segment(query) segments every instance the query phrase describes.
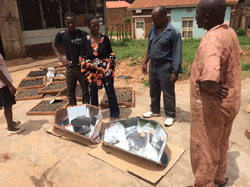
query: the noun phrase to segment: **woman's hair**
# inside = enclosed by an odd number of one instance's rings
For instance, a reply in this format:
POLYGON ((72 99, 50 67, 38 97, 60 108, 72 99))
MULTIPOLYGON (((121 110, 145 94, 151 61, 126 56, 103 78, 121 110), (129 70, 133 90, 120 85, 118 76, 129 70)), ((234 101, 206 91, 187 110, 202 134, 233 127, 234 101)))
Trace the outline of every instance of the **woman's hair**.
POLYGON ((86 20, 87 25, 91 24, 90 23, 90 21, 94 20, 92 19, 97 19, 97 20, 99 19, 95 16, 91 14, 91 15, 88 16, 86 20))

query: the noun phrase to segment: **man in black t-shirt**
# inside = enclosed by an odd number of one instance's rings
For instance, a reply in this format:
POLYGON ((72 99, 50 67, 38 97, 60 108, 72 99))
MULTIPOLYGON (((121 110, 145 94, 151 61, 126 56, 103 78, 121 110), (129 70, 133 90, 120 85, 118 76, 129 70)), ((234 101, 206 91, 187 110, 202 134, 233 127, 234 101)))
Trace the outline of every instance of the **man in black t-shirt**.
POLYGON ((76 105, 76 94, 75 96, 76 90, 77 80, 78 80, 81 86, 82 90, 82 103, 89 103, 89 89, 87 80, 81 72, 79 64, 80 46, 83 37, 87 35, 87 33, 86 32, 75 28, 76 26, 76 16, 75 14, 71 12, 67 12, 65 15, 65 24, 68 28, 61 31, 59 31, 55 38, 55 39, 52 44, 52 48, 54 52, 57 56, 59 60, 67 69, 66 73, 67 93, 68 97, 70 106, 76 105), (66 58, 63 58, 59 52, 57 47, 60 43, 64 46, 66 54, 66 58))

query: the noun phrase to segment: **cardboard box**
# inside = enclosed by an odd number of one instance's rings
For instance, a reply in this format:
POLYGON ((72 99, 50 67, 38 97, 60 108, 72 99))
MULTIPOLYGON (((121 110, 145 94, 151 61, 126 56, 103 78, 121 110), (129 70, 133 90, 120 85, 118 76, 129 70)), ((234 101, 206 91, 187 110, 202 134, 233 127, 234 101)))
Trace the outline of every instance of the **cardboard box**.
POLYGON ((164 175, 166 175, 169 170, 177 163, 179 159, 183 154, 185 150, 182 148, 176 146, 169 143, 168 142, 166 146, 164 152, 168 155, 169 159, 169 163, 167 167, 164 167, 160 165, 141 158, 139 157, 111 147, 108 147, 104 145, 100 145, 96 148, 87 153, 88 154, 101 160, 112 166, 113 166, 122 171, 131 173, 144 179, 154 184, 158 182, 164 175))
POLYGON ((100 108, 88 104, 84 104, 84 105, 68 107, 57 111, 55 116, 55 120, 54 127, 58 128, 66 132, 68 132, 75 135, 88 140, 94 143, 100 143, 100 140, 102 136, 100 133, 102 122, 103 117, 100 108), (78 133, 77 129, 73 126, 72 125, 72 121, 78 118, 79 120, 80 116, 84 116, 90 119, 90 126, 88 132, 78 133))

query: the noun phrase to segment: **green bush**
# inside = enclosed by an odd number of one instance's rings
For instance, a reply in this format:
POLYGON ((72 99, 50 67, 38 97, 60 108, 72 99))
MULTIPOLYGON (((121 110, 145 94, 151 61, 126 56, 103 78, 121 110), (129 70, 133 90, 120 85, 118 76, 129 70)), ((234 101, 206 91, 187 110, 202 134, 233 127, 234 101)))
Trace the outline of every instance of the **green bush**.
POLYGON ((242 28, 240 28, 236 31, 237 35, 238 36, 246 36, 246 30, 242 28))

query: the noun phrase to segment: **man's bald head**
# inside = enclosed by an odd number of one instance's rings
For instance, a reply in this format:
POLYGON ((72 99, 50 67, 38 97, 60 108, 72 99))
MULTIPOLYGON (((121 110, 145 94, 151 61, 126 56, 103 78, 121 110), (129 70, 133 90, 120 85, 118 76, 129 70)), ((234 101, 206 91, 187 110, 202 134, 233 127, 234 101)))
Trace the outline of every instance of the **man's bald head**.
POLYGON ((196 11, 196 17, 197 23, 199 28, 203 28, 209 30, 214 27, 224 22, 225 13, 226 9, 226 4, 225 0, 200 0, 197 6, 196 11))
POLYGON ((155 8, 153 10, 151 14, 154 25, 157 29, 159 27, 163 27, 168 23, 167 16, 167 10, 164 6, 160 5, 155 8))
POLYGON ((224 20, 225 13, 226 9, 226 4, 225 0, 200 0, 197 6, 199 6, 203 12, 209 14, 213 15, 217 15, 215 16, 219 19, 223 19, 224 20))
POLYGON ((167 16, 167 10, 164 6, 160 5, 153 9, 153 11, 154 11, 158 13, 159 13, 160 16, 164 16, 163 15, 167 16))

